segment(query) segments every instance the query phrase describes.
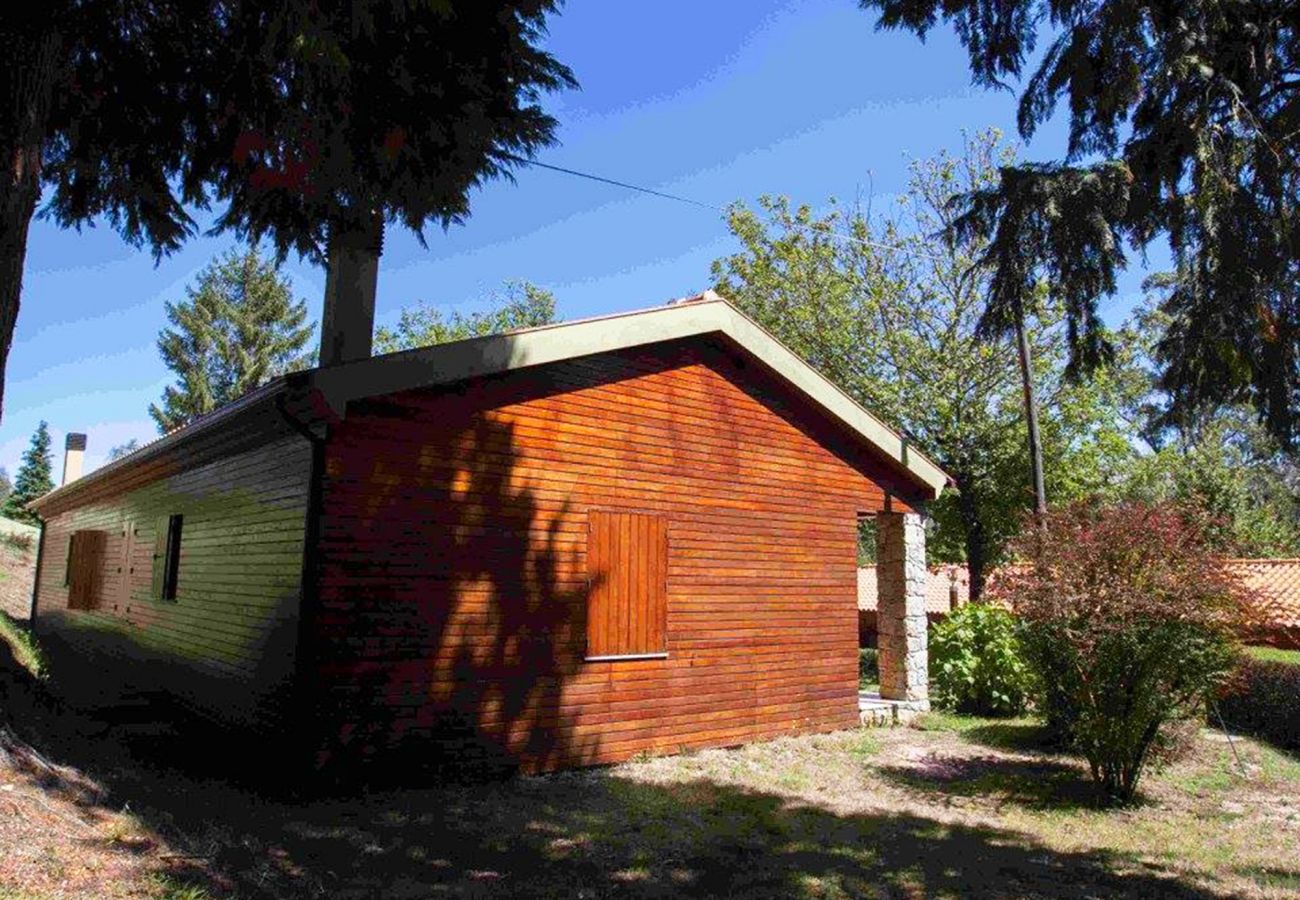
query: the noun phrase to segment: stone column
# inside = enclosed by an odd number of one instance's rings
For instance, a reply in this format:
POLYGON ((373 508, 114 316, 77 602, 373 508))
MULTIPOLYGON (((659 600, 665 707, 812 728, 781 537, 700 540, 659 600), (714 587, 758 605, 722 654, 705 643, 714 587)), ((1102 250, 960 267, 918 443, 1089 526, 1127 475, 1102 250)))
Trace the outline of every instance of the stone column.
POLYGON ((925 534, 921 517, 914 513, 878 513, 877 518, 877 602, 880 690, 881 698, 911 702, 928 709, 928 665, 925 596, 927 573, 925 562, 925 534))

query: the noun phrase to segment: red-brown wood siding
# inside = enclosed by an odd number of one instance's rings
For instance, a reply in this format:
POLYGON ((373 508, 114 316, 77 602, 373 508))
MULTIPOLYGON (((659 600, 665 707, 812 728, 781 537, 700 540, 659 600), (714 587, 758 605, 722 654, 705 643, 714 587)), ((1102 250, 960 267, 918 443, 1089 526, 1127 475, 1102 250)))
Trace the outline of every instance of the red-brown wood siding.
POLYGON ((666 651, 668 535, 666 518, 658 515, 598 510, 588 510, 589 531, 586 550, 588 583, 587 657, 641 655, 666 651))
POLYGON ((327 445, 313 646, 321 716, 328 735, 319 759, 338 764, 399 748, 434 765, 482 757, 534 769, 613 761, 641 752, 728 744, 782 734, 850 727, 857 723, 856 529, 858 512, 882 509, 887 466, 811 410, 758 365, 706 340, 590 357, 434 390, 413 391, 353 404, 327 445), (587 534, 593 510, 635 511, 661 517, 672 538, 667 564, 667 659, 587 662, 587 534))

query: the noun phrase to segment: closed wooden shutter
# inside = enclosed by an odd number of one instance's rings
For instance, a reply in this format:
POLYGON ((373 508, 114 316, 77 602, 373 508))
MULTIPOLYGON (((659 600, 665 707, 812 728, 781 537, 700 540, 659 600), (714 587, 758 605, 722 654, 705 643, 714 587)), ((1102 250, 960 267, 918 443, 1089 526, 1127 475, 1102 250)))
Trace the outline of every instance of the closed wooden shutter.
POLYGON ((107 532, 87 530, 76 532, 72 535, 69 556, 69 582, 68 605, 71 609, 89 610, 97 608, 101 600, 104 558, 107 541, 107 532))
POLYGON ((666 520, 659 515, 601 511, 592 511, 589 515, 589 532, 587 552, 589 594, 588 601, 587 655, 591 658, 663 655, 667 650, 666 638, 668 537, 666 520))

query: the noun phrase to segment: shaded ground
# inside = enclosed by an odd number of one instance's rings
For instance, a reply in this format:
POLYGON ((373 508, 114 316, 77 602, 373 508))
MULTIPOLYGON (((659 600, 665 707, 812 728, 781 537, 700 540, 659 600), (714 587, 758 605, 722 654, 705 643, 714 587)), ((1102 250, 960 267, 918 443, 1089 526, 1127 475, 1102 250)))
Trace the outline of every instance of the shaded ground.
POLYGON ((298 802, 199 775, 205 753, 256 758, 257 748, 227 737, 176 732, 123 710, 112 720, 75 715, 38 700, 39 690, 7 660, 0 664, 0 898, 25 897, 627 897, 714 896, 1249 897, 1300 896, 1300 761, 1250 741, 1238 744, 1250 778, 1234 774, 1232 753, 1220 735, 1197 734, 1189 755, 1147 782, 1144 805, 1124 811, 1095 810, 1081 766, 1038 748, 1035 726, 930 715, 916 728, 838 733, 631 763, 605 770, 298 802), (186 761, 185 769, 144 763, 168 757, 186 761))

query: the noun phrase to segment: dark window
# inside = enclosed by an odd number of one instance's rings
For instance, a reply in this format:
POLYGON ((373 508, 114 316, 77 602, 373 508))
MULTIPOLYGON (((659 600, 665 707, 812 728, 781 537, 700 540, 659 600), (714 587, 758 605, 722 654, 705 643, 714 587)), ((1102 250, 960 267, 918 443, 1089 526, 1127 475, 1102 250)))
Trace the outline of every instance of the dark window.
POLYGON ((175 601, 177 597, 178 575, 183 525, 183 515, 175 514, 159 520, 153 562, 153 596, 166 601, 175 601))
POLYGON ((662 516, 632 513, 592 511, 589 515, 587 562, 589 583, 588 606, 587 655, 588 659, 658 656, 666 656, 667 568, 668 541, 666 520, 662 516))

